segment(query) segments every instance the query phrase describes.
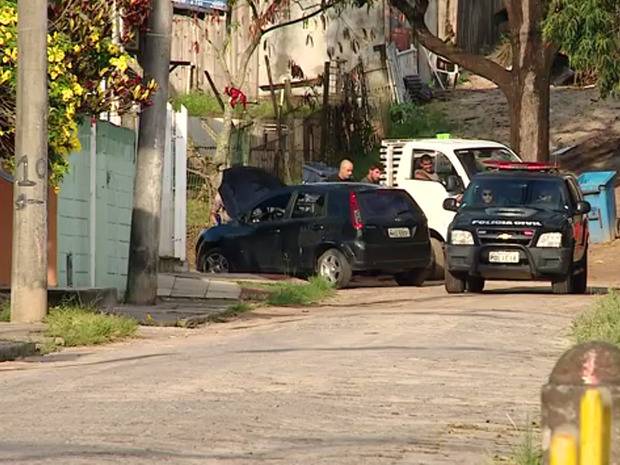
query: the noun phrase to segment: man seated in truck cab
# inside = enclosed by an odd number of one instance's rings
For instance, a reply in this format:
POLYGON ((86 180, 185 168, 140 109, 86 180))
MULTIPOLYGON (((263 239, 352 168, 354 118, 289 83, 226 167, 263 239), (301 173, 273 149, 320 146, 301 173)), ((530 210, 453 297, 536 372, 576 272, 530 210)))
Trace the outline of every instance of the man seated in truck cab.
POLYGON ((414 173, 414 178, 417 180, 424 180, 429 181, 440 182, 439 176, 435 171, 434 162, 433 158, 429 155, 426 154, 421 157, 420 162, 421 169, 416 169, 414 173))

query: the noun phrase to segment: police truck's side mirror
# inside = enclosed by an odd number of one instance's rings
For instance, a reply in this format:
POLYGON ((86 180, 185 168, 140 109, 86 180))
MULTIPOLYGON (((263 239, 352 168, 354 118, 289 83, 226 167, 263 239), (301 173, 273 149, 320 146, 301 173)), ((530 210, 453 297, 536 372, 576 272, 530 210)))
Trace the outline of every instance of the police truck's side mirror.
POLYGON ((458 204, 456 199, 454 198, 448 198, 444 200, 443 205, 444 210, 448 211, 457 212, 458 208, 458 204))
POLYGON ((591 206, 589 202, 585 201, 578 201, 576 205, 576 209, 575 209, 577 214, 586 214, 590 212, 591 210, 591 206))

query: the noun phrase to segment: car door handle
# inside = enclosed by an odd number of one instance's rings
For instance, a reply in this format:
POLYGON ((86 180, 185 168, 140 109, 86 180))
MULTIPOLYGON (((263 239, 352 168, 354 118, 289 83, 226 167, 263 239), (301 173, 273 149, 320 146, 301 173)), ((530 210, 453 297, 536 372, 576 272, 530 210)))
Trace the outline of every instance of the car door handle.
POLYGON ((312 228, 313 231, 317 231, 322 230, 324 229, 323 225, 313 225, 312 228))

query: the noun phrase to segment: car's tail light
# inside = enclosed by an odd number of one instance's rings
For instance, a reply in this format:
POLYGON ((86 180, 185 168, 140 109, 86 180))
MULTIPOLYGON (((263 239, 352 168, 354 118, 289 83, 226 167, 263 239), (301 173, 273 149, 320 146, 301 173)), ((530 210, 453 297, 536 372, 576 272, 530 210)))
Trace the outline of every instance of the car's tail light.
POLYGON ((354 228, 359 230, 363 228, 363 224, 357 196, 356 192, 351 192, 349 197, 351 214, 352 221, 354 228))

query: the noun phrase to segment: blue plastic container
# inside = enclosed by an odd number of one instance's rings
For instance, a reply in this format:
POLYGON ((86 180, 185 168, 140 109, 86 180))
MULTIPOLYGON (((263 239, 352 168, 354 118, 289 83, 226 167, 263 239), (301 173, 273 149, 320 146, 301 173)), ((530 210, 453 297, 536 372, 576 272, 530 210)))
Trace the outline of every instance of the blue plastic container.
POLYGON ((613 241, 616 237, 616 213, 615 190, 615 183, 616 171, 600 171, 596 172, 587 172, 579 175, 578 182, 585 198, 591 205, 591 212, 589 213, 590 235, 590 241, 594 243, 601 243, 613 241))

